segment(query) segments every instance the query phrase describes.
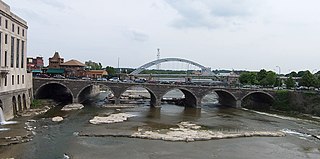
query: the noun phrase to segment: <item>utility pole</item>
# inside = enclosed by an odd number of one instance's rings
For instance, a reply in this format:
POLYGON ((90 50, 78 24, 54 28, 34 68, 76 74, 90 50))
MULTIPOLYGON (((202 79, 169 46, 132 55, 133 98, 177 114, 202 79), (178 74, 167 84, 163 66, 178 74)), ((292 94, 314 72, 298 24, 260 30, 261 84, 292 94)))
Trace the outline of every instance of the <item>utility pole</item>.
POLYGON ((280 78, 281 70, 280 66, 275 66, 279 69, 279 73, 278 71, 279 75, 278 73, 279 79, 278 84, 279 82, 278 89, 279 91, 280 87, 281 83, 282 83, 280 78))
MULTIPOLYGON (((157 52, 158 50, 157 55, 157 60, 161 59, 160 58, 160 49, 158 47, 157 52)), ((160 64, 161 63, 157 64, 157 70, 160 70, 160 64)))

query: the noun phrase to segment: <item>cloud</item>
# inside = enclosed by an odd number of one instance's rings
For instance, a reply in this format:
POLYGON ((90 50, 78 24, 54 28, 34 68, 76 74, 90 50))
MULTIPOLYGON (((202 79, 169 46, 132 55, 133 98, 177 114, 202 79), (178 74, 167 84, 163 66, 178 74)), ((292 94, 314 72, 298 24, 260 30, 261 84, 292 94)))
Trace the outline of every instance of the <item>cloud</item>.
POLYGON ((60 0, 38 0, 45 4, 55 8, 62 9, 66 9, 67 7, 64 3, 60 2, 58 1, 60 0))
POLYGON ((173 21, 172 26, 179 28, 192 28, 203 27, 211 29, 222 27, 228 25, 233 25, 236 20, 238 24, 240 19, 244 19, 249 16, 253 15, 253 9, 252 9, 255 4, 252 0, 222 0, 224 1, 218 0, 181 0, 177 1, 169 0, 165 0, 180 16, 181 17, 173 21))
POLYGON ((141 31, 134 29, 130 29, 126 31, 125 34, 125 35, 131 39, 132 40, 142 42, 147 41, 149 38, 149 36, 145 33, 141 31))

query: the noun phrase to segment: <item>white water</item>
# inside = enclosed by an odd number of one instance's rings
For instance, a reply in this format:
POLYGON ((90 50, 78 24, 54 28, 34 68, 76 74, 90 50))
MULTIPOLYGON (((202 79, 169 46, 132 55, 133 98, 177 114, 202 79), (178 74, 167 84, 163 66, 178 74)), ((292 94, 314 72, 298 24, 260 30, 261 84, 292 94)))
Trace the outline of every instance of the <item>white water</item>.
MULTIPOLYGON (((18 123, 15 121, 7 121, 5 120, 2 108, 0 108, 0 125, 5 125, 14 124, 18 123)), ((5 128, 4 127, 2 131, 7 130, 9 130, 5 128)))
POLYGON ((243 110, 253 112, 259 114, 273 117, 286 120, 297 121, 301 121, 315 123, 319 123, 319 122, 311 120, 302 119, 293 117, 289 117, 280 115, 267 113, 263 112, 255 111, 256 110, 251 110, 244 108, 240 108, 243 110))

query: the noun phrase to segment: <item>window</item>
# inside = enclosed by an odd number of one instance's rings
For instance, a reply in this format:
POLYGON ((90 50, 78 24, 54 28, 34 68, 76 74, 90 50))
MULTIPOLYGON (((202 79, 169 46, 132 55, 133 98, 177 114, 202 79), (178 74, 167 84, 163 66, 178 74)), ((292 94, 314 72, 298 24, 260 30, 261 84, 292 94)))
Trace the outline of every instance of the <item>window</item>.
POLYGON ((8 76, 6 77, 5 78, 4 86, 7 86, 7 80, 8 76))
POLYGON ((22 75, 22 84, 24 84, 24 75, 22 75))
POLYGON ((17 83, 19 86, 20 82, 20 77, 21 76, 17 75, 17 83))
POLYGON ((17 39, 17 43, 16 52, 16 68, 19 68, 20 61, 19 63, 20 59, 19 61, 20 55, 19 57, 20 45, 20 41, 21 40, 17 39))
POLYGON ((22 42, 21 46, 22 44, 21 49, 21 68, 24 68, 24 60, 25 59, 24 55, 25 57, 24 52, 25 43, 23 40, 22 42))
POLYGON ((0 32, 0 66, 2 66, 2 46, 1 48, 2 44, 1 46, 2 40, 2 32, 0 32))
POLYGON ((4 58, 5 62, 5 66, 8 67, 7 58, 8 58, 7 51, 5 51, 5 58, 4 56, 5 60, 4 58))
POLYGON ((17 29, 17 33, 20 34, 20 27, 18 25, 17 29))
POLYGON ((5 34, 5 44, 7 44, 8 36, 9 35, 5 34))
POLYGON ((14 75, 12 75, 12 85, 14 85, 14 75))
POLYGON ((24 36, 24 32, 25 33, 23 28, 22 31, 22 36, 24 36))
POLYGON ((15 27, 13 23, 12 25, 12 30, 13 34, 15 30, 15 27))
POLYGON ((8 20, 6 18, 5 23, 5 28, 8 29, 8 20))
POLYGON ((0 15, 0 27, 2 24, 2 17, 0 15))
POLYGON ((10 65, 13 69, 14 65, 14 39, 15 41, 14 37, 11 37, 11 58, 10 62, 12 63, 10 65))

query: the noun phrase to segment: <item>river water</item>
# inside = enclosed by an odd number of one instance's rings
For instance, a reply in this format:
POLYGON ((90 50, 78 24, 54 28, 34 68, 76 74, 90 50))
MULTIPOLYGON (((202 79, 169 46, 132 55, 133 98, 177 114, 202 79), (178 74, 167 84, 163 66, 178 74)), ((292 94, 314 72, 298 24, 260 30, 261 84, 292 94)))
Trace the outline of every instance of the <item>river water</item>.
POLYGON ((190 159, 196 158, 200 159, 211 158, 237 159, 260 158, 302 159, 307 158, 316 159, 320 159, 320 140, 310 135, 320 135, 320 124, 315 120, 302 120, 294 118, 288 118, 276 115, 259 113, 254 111, 217 106, 209 103, 204 105, 201 110, 197 109, 188 108, 167 104, 163 104, 161 109, 155 109, 141 102, 133 108, 118 109, 101 107, 104 103, 101 97, 93 102, 85 105, 85 109, 64 113, 66 112, 56 111, 49 113, 44 116, 35 118, 36 122, 32 123, 32 126, 37 127, 33 140, 29 142, 7 147, 2 147, 0 152, 7 152, 0 155, 0 159, 10 157, 28 159, 62 159, 64 153, 75 159, 85 159, 92 158, 103 159, 107 158, 114 159, 190 159), (286 137, 252 137, 190 142, 172 142, 124 137, 131 133, 139 127, 147 127, 154 130, 173 127, 183 121, 188 121, 200 125, 209 130, 216 130, 224 132, 241 131, 281 131, 286 132, 286 137), (122 123, 95 125, 90 124, 88 121, 97 115, 106 114, 116 112, 123 112, 131 114, 136 116, 122 123), (58 115, 65 117, 64 121, 57 123, 51 122, 51 117, 58 115), (90 136, 79 136, 79 133, 97 134, 90 136), (102 134, 111 134, 111 136, 100 135, 102 134))

